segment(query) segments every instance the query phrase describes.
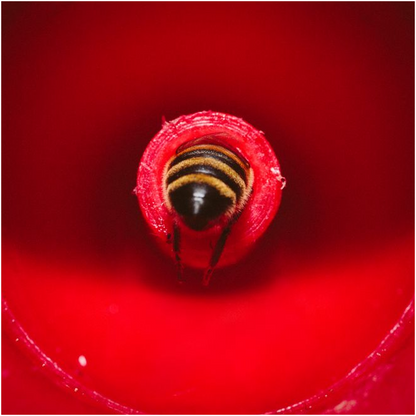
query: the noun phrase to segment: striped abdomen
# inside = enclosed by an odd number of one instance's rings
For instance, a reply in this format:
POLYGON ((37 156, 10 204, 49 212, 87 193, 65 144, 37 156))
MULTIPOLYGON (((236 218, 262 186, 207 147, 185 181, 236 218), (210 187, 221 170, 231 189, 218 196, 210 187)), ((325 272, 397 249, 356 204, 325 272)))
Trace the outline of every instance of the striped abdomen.
POLYGON ((231 215, 243 207, 251 191, 252 183, 252 172, 248 164, 233 152, 219 145, 213 144, 199 144, 187 148, 177 154, 168 165, 165 180, 167 195, 170 205, 182 218, 189 227, 195 230, 201 230, 207 227, 213 221, 225 214, 231 215))

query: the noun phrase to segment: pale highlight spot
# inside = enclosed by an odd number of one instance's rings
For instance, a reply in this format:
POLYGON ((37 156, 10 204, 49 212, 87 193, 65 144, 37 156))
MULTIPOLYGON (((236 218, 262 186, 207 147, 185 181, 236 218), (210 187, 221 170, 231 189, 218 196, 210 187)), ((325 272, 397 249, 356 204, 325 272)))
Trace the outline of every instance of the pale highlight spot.
POLYGON ((78 357, 78 361, 81 367, 85 367, 87 365, 87 361, 85 356, 81 355, 78 357))
POLYGON ((342 413, 351 411, 355 406, 357 404, 356 400, 344 400, 336 406, 334 408, 335 413, 342 413))
POLYGON ((281 190, 283 190, 285 188, 286 184, 286 178, 281 175, 280 169, 276 167, 271 167, 270 170, 277 178, 281 183, 281 190))

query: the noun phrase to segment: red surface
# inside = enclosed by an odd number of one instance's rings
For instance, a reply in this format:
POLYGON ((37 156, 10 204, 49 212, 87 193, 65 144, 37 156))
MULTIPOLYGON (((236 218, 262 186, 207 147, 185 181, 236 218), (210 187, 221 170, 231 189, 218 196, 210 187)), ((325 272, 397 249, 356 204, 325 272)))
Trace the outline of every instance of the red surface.
MULTIPOLYGON (((12 326, 6 316, 3 356, 3 413, 27 412, 94 413, 86 393, 94 391, 125 406, 151 413, 180 412, 259 413, 284 408, 309 398, 339 382, 377 348, 401 316, 414 295, 413 30, 413 3, 277 3, 263 4, 37 3, 3 3, 3 103, 3 295, 15 317, 38 347, 81 388, 72 394, 62 391, 60 380, 48 366, 44 377, 37 359, 32 372, 27 349, 17 347, 12 326), (177 287, 174 266, 154 244, 132 195, 138 162, 148 142, 160 128, 162 114, 168 119, 208 109, 237 115, 265 132, 281 163, 288 184, 279 213, 252 253, 237 265, 218 270, 209 287, 201 288, 197 277, 184 287, 177 287), (78 358, 85 355, 87 366, 80 368, 78 358)), ((413 328, 407 316, 403 333, 359 380, 342 388, 334 403, 325 404, 325 399, 304 411, 321 412, 326 405, 341 412, 413 413, 413 347, 405 334, 413 328), (387 366, 389 370, 377 372, 381 384, 374 382, 372 372, 387 366), (362 393, 356 391, 363 379, 369 383, 362 393)))
MULTIPOLYGON (((140 162, 135 192, 138 198, 142 212, 153 234, 158 240, 163 250, 174 257, 172 246, 167 244, 168 234, 173 235, 173 215, 166 206, 164 176, 165 167, 180 146, 200 137, 219 133, 227 137, 224 145, 230 147, 250 163, 254 178, 252 192, 238 221, 233 226, 220 259, 218 266, 233 264, 244 257, 269 226, 279 206, 285 182, 276 156, 262 133, 241 119, 226 114, 210 112, 202 112, 185 116, 165 124, 162 129, 149 143, 140 162)), ((181 226, 181 260, 183 264, 201 268, 207 268, 210 260, 212 249, 226 225, 226 221, 219 222, 207 230, 195 232, 184 225, 181 226)))

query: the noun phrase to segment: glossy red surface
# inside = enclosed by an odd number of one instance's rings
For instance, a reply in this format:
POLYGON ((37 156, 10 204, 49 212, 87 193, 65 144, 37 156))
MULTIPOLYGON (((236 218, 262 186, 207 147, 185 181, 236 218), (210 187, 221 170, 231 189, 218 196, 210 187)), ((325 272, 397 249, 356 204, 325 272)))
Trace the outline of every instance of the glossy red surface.
MULTIPOLYGON (((414 294, 413 3, 262 3, 258 4, 54 3, 2 3, 3 112, 3 295, 16 322, 5 312, 3 359, 3 413, 27 412, 88 413, 112 411, 93 401, 93 392, 131 409, 154 413, 258 413, 282 409, 311 398, 341 381, 373 352, 401 318, 414 294), (176 285, 174 266, 155 246, 133 196, 138 162, 151 137, 159 131, 163 114, 168 119, 208 109, 237 115, 264 131, 278 157, 288 181, 279 214, 251 254, 236 265, 218 270, 209 288, 201 288, 198 275, 182 288, 176 285), (17 346, 21 327, 40 350, 17 346), (64 373, 69 387, 61 390, 64 373), (43 368, 44 353, 51 361, 43 368)), ((367 412, 413 413, 413 347, 407 334, 412 331, 412 309, 407 309, 399 335, 359 378, 340 388, 328 404, 321 395, 308 412, 320 412, 330 408, 342 413, 367 412), (364 379, 364 392, 356 390, 364 379)))
MULTIPOLYGON (((149 143, 140 162, 135 191, 143 214, 153 234, 157 238, 162 249, 174 258, 172 244, 168 244, 168 236, 173 234, 173 212, 169 210, 165 196, 165 187, 164 180, 166 167, 179 147, 191 142, 195 139, 215 134, 223 135, 221 144, 227 146, 246 160, 250 161, 249 165, 253 176, 252 190, 239 219, 233 226, 217 267, 233 264, 245 256, 269 226, 280 204, 282 192, 286 182, 275 154, 263 134, 245 121, 234 116, 212 112, 200 112, 195 114, 183 116, 164 125, 160 132, 149 143)), ((212 250, 227 224, 227 219, 221 217, 218 223, 206 230, 195 232, 179 222, 180 226, 181 263, 200 268, 208 268, 212 250)))

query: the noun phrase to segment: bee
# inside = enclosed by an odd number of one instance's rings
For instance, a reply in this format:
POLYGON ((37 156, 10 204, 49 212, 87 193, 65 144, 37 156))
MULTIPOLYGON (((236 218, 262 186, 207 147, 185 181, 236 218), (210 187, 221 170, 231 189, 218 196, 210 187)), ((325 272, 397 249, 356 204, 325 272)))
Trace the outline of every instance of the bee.
POLYGON ((202 137, 189 141, 179 147, 174 155, 167 163, 164 174, 164 195, 166 204, 173 217, 173 249, 178 270, 179 277, 182 281, 181 247, 181 227, 184 226, 196 232, 202 232, 216 225, 221 224, 221 233, 215 245, 208 265, 204 273, 203 284, 207 286, 214 269, 220 258, 233 226, 239 218, 252 193, 253 183, 253 171, 248 161, 236 150, 229 147, 225 142, 224 138, 219 134, 202 137))

